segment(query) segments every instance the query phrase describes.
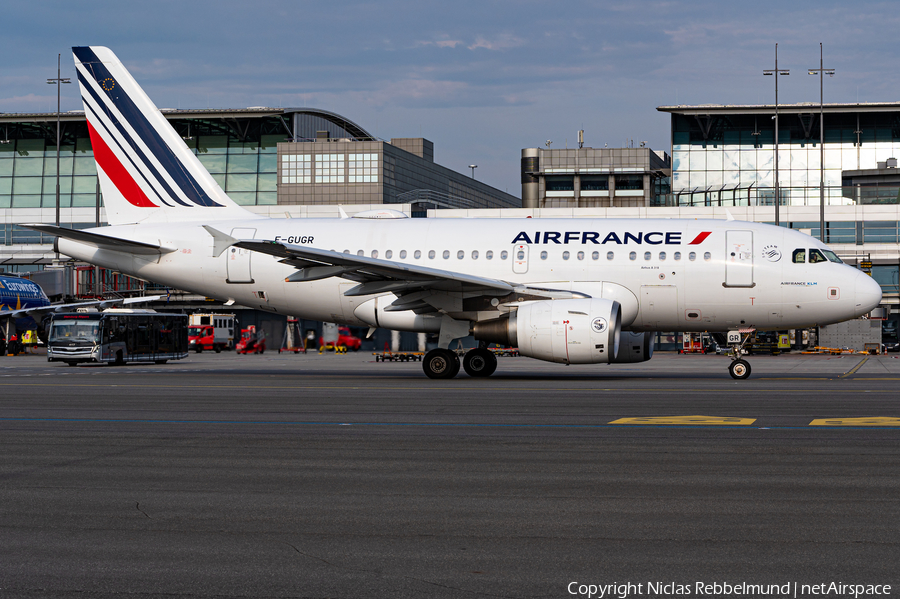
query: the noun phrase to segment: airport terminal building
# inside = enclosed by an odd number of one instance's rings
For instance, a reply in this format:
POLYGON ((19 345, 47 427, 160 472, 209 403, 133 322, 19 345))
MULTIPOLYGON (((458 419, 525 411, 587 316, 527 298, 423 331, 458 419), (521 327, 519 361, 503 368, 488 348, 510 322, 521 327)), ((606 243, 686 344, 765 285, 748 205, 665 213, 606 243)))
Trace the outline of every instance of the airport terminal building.
MULTIPOLYGON (((163 110, 164 114, 232 200, 252 211, 277 217, 337 214, 337 205, 357 205, 359 210, 390 204, 415 216, 424 216, 428 208, 520 208, 520 199, 434 162, 433 142, 420 138, 380 140, 345 117, 319 109, 248 108, 220 110, 163 110)), ((56 149, 56 113, 0 114, 0 269, 13 273, 37 269, 53 261, 52 238, 17 226, 21 223, 56 223, 57 154, 56 149)), ((60 224, 84 229, 105 223, 99 186, 84 114, 76 111, 60 114, 62 140, 59 159, 60 224)))
MULTIPOLYGON (((885 305, 892 306, 893 314, 884 326, 896 336, 900 289, 900 171, 896 168, 900 150, 900 103, 824 104, 803 104, 778 105, 778 188, 780 225, 805 231, 831 245, 845 261, 868 270, 882 286, 885 305), (820 230, 820 201, 824 197, 824 231, 820 230)), ((662 106, 657 109, 671 114, 672 172, 669 206, 687 212, 729 208, 737 218, 775 223, 775 105, 699 105, 695 106, 662 106)))

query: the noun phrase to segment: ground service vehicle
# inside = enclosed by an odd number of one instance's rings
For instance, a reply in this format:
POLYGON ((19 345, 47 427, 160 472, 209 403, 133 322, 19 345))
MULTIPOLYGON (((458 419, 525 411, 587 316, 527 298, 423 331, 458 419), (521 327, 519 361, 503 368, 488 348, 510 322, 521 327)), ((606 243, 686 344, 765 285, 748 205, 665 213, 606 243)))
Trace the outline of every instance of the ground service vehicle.
POLYGON ((98 363, 121 364, 137 362, 150 362, 161 364, 169 360, 184 359, 188 354, 188 315, 160 313, 149 310, 111 309, 101 312, 58 313, 53 315, 50 325, 47 344, 47 355, 50 362, 60 361, 72 366, 81 363, 98 363))
POLYGON ((236 349, 237 353, 242 354, 256 353, 263 354, 266 348, 265 332, 257 331, 256 325, 251 325, 242 330, 241 338, 236 345, 236 349))
MULTIPOLYGON (((270 312, 344 325, 438 334, 438 347, 425 354, 422 370, 431 378, 453 378, 462 366, 471 377, 489 376, 497 366, 489 342, 517 348, 521 356, 565 364, 639 363, 652 358, 654 331, 725 332, 732 348, 731 377, 745 380, 751 372, 741 350, 753 331, 798 329, 844 321, 871 312, 881 301, 881 286, 865 273, 843 263, 821 240, 785 227, 726 219, 530 219, 522 218, 414 219, 393 210, 380 210, 339 219, 284 219, 250 213, 229 198, 113 53, 105 47, 75 47, 73 52, 109 227, 77 230, 36 223, 27 227, 58 236, 56 250, 68 256, 176 288, 270 312), (482 343, 461 360, 449 347, 454 340, 471 335, 482 343)), ((304 156, 311 166, 313 182, 326 155, 304 156)), ((352 163, 349 154, 335 154, 342 161, 336 171, 342 179, 352 163)))
POLYGON ((361 345, 362 341, 359 337, 353 335, 349 327, 343 326, 338 327, 338 336, 336 342, 326 342, 324 338, 320 338, 320 347, 324 347, 327 349, 333 349, 336 347, 344 347, 353 351, 358 351, 361 345))
POLYGON ((214 351, 218 353, 224 350, 231 350, 234 346, 234 336, 235 318, 234 314, 211 314, 191 314, 189 329, 189 348, 198 353, 205 351, 214 351))

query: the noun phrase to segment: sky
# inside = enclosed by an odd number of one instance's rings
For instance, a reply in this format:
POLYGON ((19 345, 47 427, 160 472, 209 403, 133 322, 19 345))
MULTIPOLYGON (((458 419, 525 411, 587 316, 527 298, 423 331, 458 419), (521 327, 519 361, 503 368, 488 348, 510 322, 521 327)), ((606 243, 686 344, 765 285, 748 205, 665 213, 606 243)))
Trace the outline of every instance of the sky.
MULTIPOLYGON (((101 44, 110 47, 160 108, 317 107, 342 114, 379 138, 424 137, 434 142, 435 162, 465 174, 476 163, 475 178, 520 197, 520 149, 550 144, 552 148, 576 147, 580 128, 588 147, 640 145, 671 152, 669 115, 655 110, 660 106, 682 104, 774 104, 774 80, 761 72, 774 67, 776 42, 779 69, 790 69, 790 77, 779 77, 779 103, 819 102, 819 78, 806 72, 819 66, 819 42, 824 44, 825 67, 837 72, 824 83, 825 102, 900 102, 897 33, 900 29, 900 13, 891 2, 770 1, 734 3, 720 1, 479 1, 383 0, 363 3, 272 0, 167 1, 39 0, 4 3, 4 36, 0 37, 0 112, 55 112, 57 90, 45 80, 56 76, 57 54, 62 54, 62 76, 75 77, 70 47, 101 44)), ((62 111, 82 109, 77 83, 62 87, 62 111)))

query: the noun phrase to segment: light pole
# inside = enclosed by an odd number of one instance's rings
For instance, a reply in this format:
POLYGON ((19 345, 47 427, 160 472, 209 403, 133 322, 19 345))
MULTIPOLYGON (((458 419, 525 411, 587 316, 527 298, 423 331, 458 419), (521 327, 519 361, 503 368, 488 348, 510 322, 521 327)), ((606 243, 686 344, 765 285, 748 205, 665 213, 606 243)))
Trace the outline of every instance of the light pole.
POLYGON ((778 70, 777 49, 778 44, 776 42, 775 47, 775 68, 772 70, 764 70, 763 75, 774 75, 775 79, 775 179, 775 222, 776 226, 780 226, 780 211, 779 168, 778 141, 779 137, 778 120, 778 75, 790 75, 789 70, 778 70))
POLYGON ((472 175, 471 175, 473 179, 475 178, 474 174, 475 170, 478 166, 473 164, 474 165, 469 165, 469 167, 472 171, 472 175))
POLYGON ((56 206, 55 223, 58 228, 60 224, 60 146, 61 142, 60 113, 61 84, 67 84, 71 83, 70 78, 61 78, 61 54, 58 54, 58 76, 54 79, 47 79, 47 84, 57 84, 57 100, 58 98, 57 111, 56 142, 56 206))
POLYGON ((824 181, 824 123, 823 119, 824 113, 823 95, 824 81, 824 73, 834 77, 835 69, 825 69, 823 66, 823 52, 822 43, 820 43, 820 67, 817 69, 809 69, 808 74, 813 75, 818 74, 820 77, 820 179, 820 239, 824 244, 825 240, 825 204, 824 181))

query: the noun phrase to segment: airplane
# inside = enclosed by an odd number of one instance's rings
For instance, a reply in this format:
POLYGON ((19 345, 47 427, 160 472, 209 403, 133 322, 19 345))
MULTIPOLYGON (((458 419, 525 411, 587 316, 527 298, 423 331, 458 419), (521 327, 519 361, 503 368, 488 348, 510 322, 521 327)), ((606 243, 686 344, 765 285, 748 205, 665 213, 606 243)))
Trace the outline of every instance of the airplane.
POLYGON ((43 338, 47 326, 43 318, 54 312, 74 311, 80 308, 93 307, 101 309, 120 304, 127 304, 150 301, 160 298, 162 296, 153 296, 104 300, 93 300, 63 304, 52 304, 40 286, 30 280, 18 277, 0 275, 0 347, 0 353, 6 353, 8 343, 19 330, 37 330, 39 337, 43 338))
POLYGON ((472 378, 490 376, 498 365, 488 343, 518 347, 520 355, 563 364, 637 363, 652 358, 654 331, 728 331, 732 347, 731 377, 745 380, 751 372, 741 350, 753 330, 781 330, 831 324, 869 313, 881 300, 881 287, 866 274, 842 262, 825 244, 801 232, 765 224, 728 220, 634 219, 415 219, 385 208, 338 219, 273 219, 251 213, 230 200, 110 49, 96 46, 72 48, 109 226, 78 231, 33 223, 30 228, 57 235, 56 249, 65 255, 144 279, 269 312, 349 325, 438 334, 438 346, 423 357, 423 371, 433 380, 456 377, 461 360, 449 347, 453 340, 472 335, 480 344, 465 354, 461 365, 472 378))

